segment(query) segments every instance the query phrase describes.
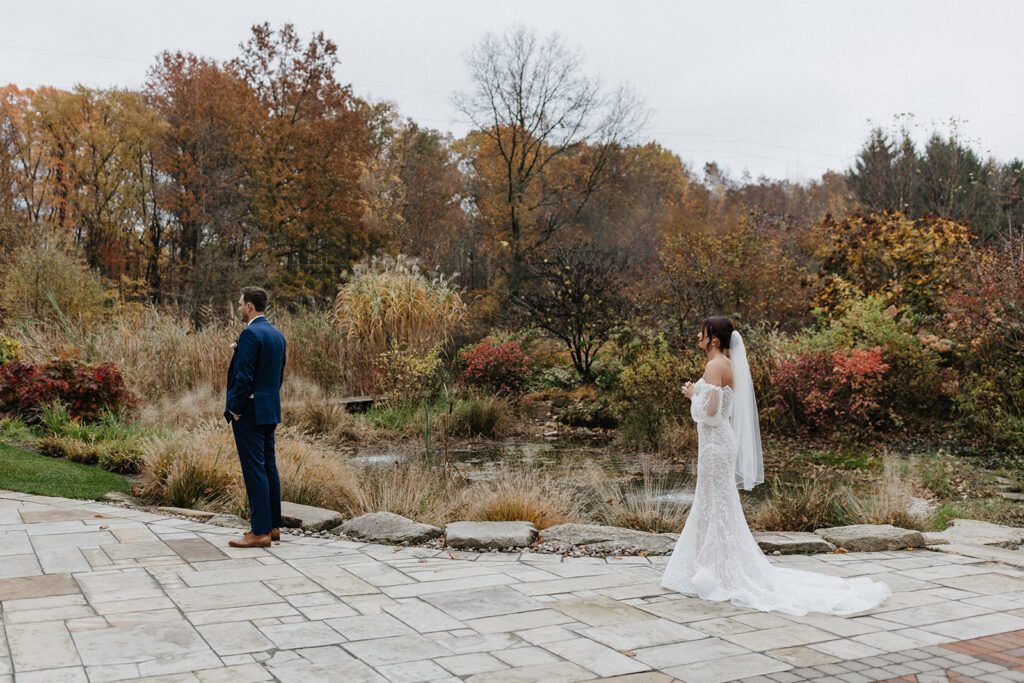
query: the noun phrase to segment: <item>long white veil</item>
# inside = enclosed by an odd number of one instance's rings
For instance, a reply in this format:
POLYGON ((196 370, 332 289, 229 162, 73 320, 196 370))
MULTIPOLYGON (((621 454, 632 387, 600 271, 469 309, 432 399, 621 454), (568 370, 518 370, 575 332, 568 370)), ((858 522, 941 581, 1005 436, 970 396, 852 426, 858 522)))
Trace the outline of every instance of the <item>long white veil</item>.
POLYGON ((732 362, 734 397, 731 424, 738 443, 738 450, 736 464, 736 485, 748 490, 764 481, 763 455, 760 434, 758 413, 752 377, 742 337, 737 331, 733 331, 730 340, 730 358, 732 362))

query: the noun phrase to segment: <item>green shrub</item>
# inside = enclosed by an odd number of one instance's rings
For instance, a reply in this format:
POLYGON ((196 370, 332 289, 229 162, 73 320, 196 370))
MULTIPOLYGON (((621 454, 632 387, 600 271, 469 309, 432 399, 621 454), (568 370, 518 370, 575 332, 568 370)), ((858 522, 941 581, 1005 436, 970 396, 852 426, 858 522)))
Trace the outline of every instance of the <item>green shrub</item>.
POLYGON ((20 417, 13 417, 11 418, 0 418, 0 440, 6 441, 29 442, 35 438, 35 435, 26 423, 20 417))
POLYGON ((71 418, 66 405, 58 401, 42 406, 40 427, 48 433, 36 445, 43 454, 86 464, 99 464, 102 468, 115 473, 135 474, 141 471, 143 462, 142 450, 144 433, 142 429, 127 420, 125 416, 105 410, 95 422, 85 423, 71 418))
POLYGON ((557 389, 570 390, 576 388, 580 383, 579 373, 571 366, 557 365, 541 369, 529 380, 528 385, 532 390, 557 389))
POLYGON ((981 368, 974 374, 966 375, 960 383, 960 389, 953 398, 954 405, 959 424, 971 442, 996 451, 1021 457, 1024 453, 1024 400, 1024 369, 1018 364, 1003 367, 981 368))
POLYGON ((816 332, 797 335, 792 339, 791 353, 807 352, 848 353, 852 349, 868 350, 879 348, 888 367, 884 377, 882 390, 897 417, 923 419, 936 416, 943 405, 944 396, 943 387, 942 356, 933 348, 923 343, 918 337, 909 317, 899 318, 885 308, 883 300, 878 297, 868 297, 852 303, 844 314, 816 332))
POLYGON ((21 345, 18 341, 0 333, 0 366, 10 361, 20 359, 21 345))
POLYGON ((451 436, 471 437, 480 436, 491 438, 501 436, 506 432, 510 409, 508 403, 499 397, 483 396, 481 397, 471 397, 459 400, 453 405, 448 413, 441 413, 438 418, 445 433, 451 436))
POLYGON ((123 474, 137 474, 142 471, 144 460, 140 447, 136 444, 115 441, 99 443, 97 449, 97 459, 99 466, 108 471, 123 474))
POLYGON ((750 516, 752 527, 763 530, 796 531, 812 532, 819 528, 846 525, 849 518, 845 506, 846 492, 840 481, 833 476, 816 475, 785 483, 777 478, 765 482, 767 497, 750 516))
POLYGON ((703 374, 701 359, 693 354, 684 355, 670 350, 666 341, 662 338, 633 356, 619 374, 618 404, 622 419, 622 438, 629 443, 642 447, 655 447, 664 423, 671 419, 680 420, 689 416, 689 402, 682 393, 682 385, 687 381, 694 381, 703 374))
POLYGON ((600 428, 611 429, 619 425, 620 417, 615 406, 610 398, 606 395, 582 396, 575 402, 569 405, 558 417, 559 421, 572 427, 600 428))

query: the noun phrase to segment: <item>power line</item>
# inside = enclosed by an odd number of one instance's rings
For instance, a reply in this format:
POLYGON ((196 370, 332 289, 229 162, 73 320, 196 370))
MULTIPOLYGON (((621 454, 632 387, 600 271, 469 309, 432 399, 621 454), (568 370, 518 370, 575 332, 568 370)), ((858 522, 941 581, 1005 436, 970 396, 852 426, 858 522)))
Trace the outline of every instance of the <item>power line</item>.
POLYGON ((35 46, 29 46, 6 44, 0 44, 0 49, 9 49, 29 51, 47 52, 57 54, 61 54, 69 56, 82 57, 95 59, 126 62, 144 64, 149 64, 150 60, 142 60, 131 58, 126 58, 109 55, 102 55, 83 53, 52 48, 47 48, 35 46))

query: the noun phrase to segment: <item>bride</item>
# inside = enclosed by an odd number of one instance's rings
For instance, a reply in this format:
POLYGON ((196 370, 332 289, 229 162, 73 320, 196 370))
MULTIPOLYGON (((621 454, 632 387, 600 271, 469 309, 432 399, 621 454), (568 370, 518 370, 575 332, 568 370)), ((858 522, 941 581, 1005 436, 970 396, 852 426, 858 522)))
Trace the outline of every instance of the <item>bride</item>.
POLYGON ((878 606, 892 593, 888 586, 865 577, 849 579, 773 566, 763 554, 750 531, 741 506, 737 485, 749 490, 764 480, 761 441, 753 385, 742 339, 728 318, 715 316, 703 320, 698 345, 708 356, 704 374, 696 383, 686 382, 682 391, 691 401, 691 415, 698 429, 698 471, 694 499, 685 524, 661 581, 663 587, 709 600, 730 601, 737 606, 801 616, 813 611, 839 615, 855 613, 878 606))

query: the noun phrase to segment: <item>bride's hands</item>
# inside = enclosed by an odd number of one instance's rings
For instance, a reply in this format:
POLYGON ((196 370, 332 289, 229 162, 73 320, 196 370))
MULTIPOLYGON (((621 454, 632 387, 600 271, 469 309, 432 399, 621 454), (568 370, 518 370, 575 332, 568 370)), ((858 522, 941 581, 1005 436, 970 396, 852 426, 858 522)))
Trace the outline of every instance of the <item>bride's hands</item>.
POLYGON ((682 385, 682 391, 685 397, 692 400, 694 392, 694 386, 692 382, 689 381, 682 385))

